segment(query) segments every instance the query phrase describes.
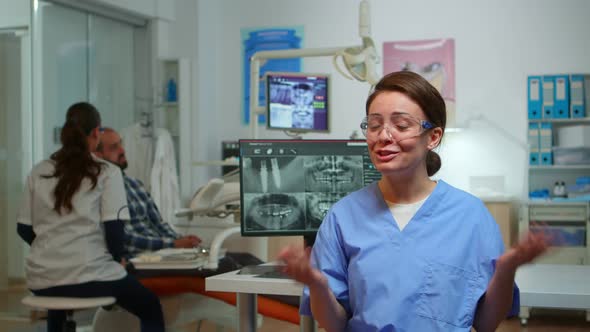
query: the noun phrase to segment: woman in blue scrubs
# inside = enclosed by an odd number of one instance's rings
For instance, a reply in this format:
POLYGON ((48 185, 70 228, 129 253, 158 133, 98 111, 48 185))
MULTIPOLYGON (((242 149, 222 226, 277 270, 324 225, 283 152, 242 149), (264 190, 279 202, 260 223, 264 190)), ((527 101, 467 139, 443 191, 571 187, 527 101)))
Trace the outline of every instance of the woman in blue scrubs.
POLYGON ((311 254, 300 247, 287 247, 278 256, 286 263, 285 272, 306 285, 301 303, 301 314, 311 314, 328 331, 469 331, 473 325, 478 331, 494 331, 506 315, 518 313, 518 291, 514 283, 516 269, 546 251, 549 240, 542 234, 531 234, 505 253, 498 226, 481 200, 440 180, 434 181, 430 179, 441 167, 440 157, 432 150, 439 145, 445 130, 446 112, 444 100, 436 89, 419 75, 408 71, 387 74, 376 86, 366 102, 366 117, 361 123, 373 164, 383 175, 379 181, 349 195, 333 205, 321 225, 311 254))

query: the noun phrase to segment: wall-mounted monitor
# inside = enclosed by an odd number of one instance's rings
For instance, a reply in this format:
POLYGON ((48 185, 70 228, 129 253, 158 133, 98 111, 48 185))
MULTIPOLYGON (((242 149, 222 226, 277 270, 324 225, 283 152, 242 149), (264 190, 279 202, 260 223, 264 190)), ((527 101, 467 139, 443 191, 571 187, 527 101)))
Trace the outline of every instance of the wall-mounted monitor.
POLYGON ((267 127, 270 129, 277 129, 293 131, 322 131, 327 132, 329 128, 329 88, 330 82, 329 75, 325 74, 293 73, 271 73, 266 73, 267 127))
POLYGON ((240 140, 241 231, 244 236, 295 235, 311 236, 315 234, 328 211, 332 205, 346 195, 380 179, 381 175, 372 165, 365 140, 240 140))

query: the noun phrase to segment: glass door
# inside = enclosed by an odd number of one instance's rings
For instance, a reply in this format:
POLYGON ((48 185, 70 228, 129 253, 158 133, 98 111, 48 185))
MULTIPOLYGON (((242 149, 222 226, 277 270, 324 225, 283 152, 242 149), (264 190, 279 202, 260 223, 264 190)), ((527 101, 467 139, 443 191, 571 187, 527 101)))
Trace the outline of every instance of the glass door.
POLYGON ((94 104, 102 115, 102 125, 119 129, 126 128, 135 121, 134 55, 134 26, 87 12, 46 1, 39 1, 39 6, 34 11, 32 20, 34 37, 33 47, 34 93, 35 161, 47 158, 61 146, 59 137, 68 107, 74 103, 84 101, 94 104))
POLYGON ((34 133, 39 136, 36 140, 36 162, 47 158, 60 147, 59 137, 61 128, 65 120, 66 109, 72 104, 81 101, 88 101, 88 52, 87 29, 87 14, 73 9, 42 1, 39 5, 34 23, 35 42, 33 52, 34 59, 39 66, 34 68, 34 90, 38 101, 35 105, 35 122, 40 123, 41 130, 34 133))
POLYGON ((88 65, 89 72, 88 77, 89 101, 97 107, 101 114, 103 125, 119 130, 123 129, 131 125, 135 121, 134 68, 134 30, 130 25, 95 15, 90 15, 88 23, 88 39, 89 43, 88 54, 88 65))

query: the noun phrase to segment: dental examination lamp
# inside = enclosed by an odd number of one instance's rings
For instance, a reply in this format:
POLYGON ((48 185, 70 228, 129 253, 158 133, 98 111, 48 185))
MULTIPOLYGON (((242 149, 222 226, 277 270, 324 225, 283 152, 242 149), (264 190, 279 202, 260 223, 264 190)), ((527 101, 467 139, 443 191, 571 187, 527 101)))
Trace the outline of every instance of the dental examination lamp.
POLYGON ((368 0, 362 0, 359 9, 359 34, 362 39, 362 45, 358 46, 329 48, 290 49, 284 50, 264 51, 256 52, 250 59, 250 111, 251 135, 254 139, 258 138, 258 126, 257 115, 265 113, 266 109, 258 105, 258 98, 253 96, 259 96, 260 66, 269 59, 332 56, 335 68, 345 77, 374 85, 378 82, 379 78, 375 70, 379 59, 373 41, 370 36, 370 13, 368 0), (340 67, 337 62, 337 58, 341 58, 349 74, 346 74, 340 67))
POLYGON ((226 205, 240 200, 239 193, 239 184, 237 183, 226 182, 222 179, 214 178, 209 181, 206 185, 195 194, 188 209, 180 209, 175 211, 175 217, 188 217, 189 220, 193 220, 193 216, 206 216, 211 217, 224 218, 231 214, 239 212, 239 209, 226 208, 226 205))

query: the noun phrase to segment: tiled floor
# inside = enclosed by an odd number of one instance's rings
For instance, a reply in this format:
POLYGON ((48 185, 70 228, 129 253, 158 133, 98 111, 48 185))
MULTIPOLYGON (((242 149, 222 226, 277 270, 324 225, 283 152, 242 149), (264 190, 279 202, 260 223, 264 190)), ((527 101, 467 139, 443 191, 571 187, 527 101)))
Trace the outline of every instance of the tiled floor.
MULTIPOLYGON (((518 319, 511 319, 503 322, 497 332, 544 332, 548 331, 563 332, 590 332, 590 323, 585 321, 585 313, 578 311, 554 311, 538 310, 532 312, 532 316, 527 326, 522 328, 518 319)), ((43 320, 32 321, 30 311, 20 303, 20 299, 29 293, 22 287, 15 286, 9 289, 0 290, 0 332, 45 332, 45 325, 43 320)), ((269 318, 264 318, 263 323, 259 330, 263 332, 299 332, 299 326, 269 318)), ((91 323, 92 312, 83 312, 76 315, 80 327, 79 332, 90 331, 83 327, 91 323)), ((217 332, 216 328, 213 324, 206 322, 201 327, 201 332, 217 332)), ((196 323, 186 327, 185 331, 196 331, 196 323)), ((228 332, 227 328, 224 332, 228 332)))

